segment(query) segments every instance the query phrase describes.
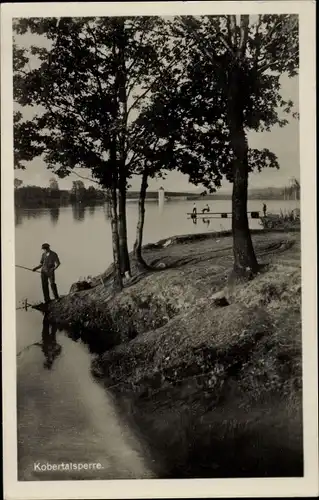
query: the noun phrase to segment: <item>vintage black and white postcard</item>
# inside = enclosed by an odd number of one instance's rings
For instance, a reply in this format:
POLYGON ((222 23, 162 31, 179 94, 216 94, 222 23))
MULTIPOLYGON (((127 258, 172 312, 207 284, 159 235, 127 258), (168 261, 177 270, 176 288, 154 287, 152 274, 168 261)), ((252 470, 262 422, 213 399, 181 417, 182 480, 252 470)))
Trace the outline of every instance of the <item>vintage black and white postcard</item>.
POLYGON ((2 216, 4 464, 5 496, 6 500, 45 499, 316 496, 318 489, 316 259, 315 66, 315 3, 309 0, 256 2, 24 3, 1 6, 2 216))

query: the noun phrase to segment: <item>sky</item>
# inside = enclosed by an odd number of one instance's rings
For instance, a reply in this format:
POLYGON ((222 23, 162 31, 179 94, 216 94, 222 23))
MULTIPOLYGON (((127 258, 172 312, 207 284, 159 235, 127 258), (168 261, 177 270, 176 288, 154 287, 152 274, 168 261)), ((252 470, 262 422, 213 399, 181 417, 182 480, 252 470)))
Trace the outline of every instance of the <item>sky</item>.
MULTIPOLYGON (((260 173, 250 173, 249 184, 250 188, 274 187, 288 185, 292 177, 299 179, 300 164, 299 159, 299 121, 291 117, 287 126, 281 128, 275 125, 270 132, 248 132, 247 136, 249 147, 254 148, 268 148, 277 155, 280 169, 265 169, 260 173)), ((22 180, 25 185, 31 185, 48 186, 50 178, 55 177, 52 171, 48 170, 41 158, 37 158, 28 164, 26 170, 17 170, 14 175, 22 180)), ((178 172, 174 171, 168 173, 165 179, 149 181, 149 190, 156 190, 162 186, 169 191, 194 191, 200 189, 188 182, 188 177, 178 172)), ((295 103, 294 111, 299 111, 299 78, 295 77, 291 79, 284 75, 281 79, 282 96, 286 100, 290 99, 295 103)), ((70 189, 73 181, 80 178, 74 174, 64 179, 58 179, 60 189, 70 189)), ((32 35, 19 36, 18 43, 26 47, 35 42, 32 35)), ((132 190, 139 190, 140 184, 140 177, 133 177, 130 182, 132 190)), ((225 179, 219 191, 230 191, 231 185, 225 179)), ((90 178, 90 170, 82 169, 76 171, 82 176, 90 178)), ((32 117, 32 109, 28 109, 28 118, 32 117)), ((87 186, 92 184, 89 180, 84 182, 87 186)))

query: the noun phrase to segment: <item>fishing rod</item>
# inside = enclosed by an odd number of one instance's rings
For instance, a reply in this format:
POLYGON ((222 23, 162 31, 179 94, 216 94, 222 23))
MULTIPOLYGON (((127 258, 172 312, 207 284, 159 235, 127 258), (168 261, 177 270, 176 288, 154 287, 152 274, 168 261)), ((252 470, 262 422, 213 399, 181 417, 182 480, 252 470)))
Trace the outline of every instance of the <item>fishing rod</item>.
POLYGON ((34 343, 25 347, 18 353, 17 354, 16 356, 18 357, 24 352, 34 346, 37 346, 42 347, 42 344, 37 342, 35 343, 34 343))
POLYGON ((20 304, 24 304, 18 307, 16 307, 16 310, 21 310, 23 309, 27 311, 29 307, 30 308, 33 308, 34 306, 34 304, 31 304, 29 303, 27 298, 25 299, 20 301, 20 304))
POLYGON ((39 272, 37 273, 41 272, 37 270, 38 271, 33 271, 33 269, 23 266, 19 265, 16 264, 15 267, 16 267, 27 270, 33 272, 39 272))

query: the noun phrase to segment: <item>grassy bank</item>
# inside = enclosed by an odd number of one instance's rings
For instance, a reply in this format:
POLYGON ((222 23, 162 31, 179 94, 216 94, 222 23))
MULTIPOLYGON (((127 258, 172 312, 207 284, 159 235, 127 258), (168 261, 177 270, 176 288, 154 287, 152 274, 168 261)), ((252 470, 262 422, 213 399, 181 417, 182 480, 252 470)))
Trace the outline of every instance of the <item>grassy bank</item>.
POLYGON ((254 233, 254 244, 259 260, 267 265, 255 279, 243 285, 229 287, 227 280, 232 262, 232 239, 226 235, 201 235, 173 238, 147 247, 144 251, 147 262, 155 266, 162 265, 157 271, 141 274, 134 271, 132 280, 120 295, 113 296, 109 280, 110 270, 103 275, 104 287, 98 279, 93 289, 68 295, 58 303, 52 303, 50 314, 56 321, 87 336, 91 341, 102 342, 104 352, 94 360, 93 372, 115 395, 121 409, 143 441, 153 462, 155 472, 161 477, 211 477, 302 476, 301 337, 300 301, 301 295, 300 264, 300 233, 254 233), (217 307, 213 295, 225 289, 229 306, 217 307))

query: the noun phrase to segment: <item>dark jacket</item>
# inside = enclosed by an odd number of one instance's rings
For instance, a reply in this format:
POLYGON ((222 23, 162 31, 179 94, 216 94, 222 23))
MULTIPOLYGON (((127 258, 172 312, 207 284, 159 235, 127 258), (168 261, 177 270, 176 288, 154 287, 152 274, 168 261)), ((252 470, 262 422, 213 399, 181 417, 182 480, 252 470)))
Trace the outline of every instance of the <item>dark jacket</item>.
POLYGON ((50 250, 48 254, 46 251, 42 254, 41 261, 41 263, 42 267, 41 272, 45 274, 51 274, 54 270, 55 266, 60 264, 59 258, 58 256, 54 251, 50 250))

